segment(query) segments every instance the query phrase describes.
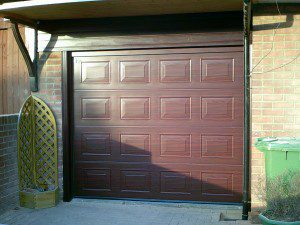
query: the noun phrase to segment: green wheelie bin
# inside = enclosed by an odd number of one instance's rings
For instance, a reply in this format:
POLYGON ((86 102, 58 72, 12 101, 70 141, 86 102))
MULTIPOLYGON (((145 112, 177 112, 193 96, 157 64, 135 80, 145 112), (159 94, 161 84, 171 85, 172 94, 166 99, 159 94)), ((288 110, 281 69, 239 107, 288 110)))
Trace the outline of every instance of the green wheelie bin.
POLYGON ((255 144, 256 148, 263 152, 264 152, 265 158, 266 175, 267 179, 272 179, 280 175, 286 171, 300 171, 300 138, 282 138, 266 137, 264 138, 258 138, 255 144))

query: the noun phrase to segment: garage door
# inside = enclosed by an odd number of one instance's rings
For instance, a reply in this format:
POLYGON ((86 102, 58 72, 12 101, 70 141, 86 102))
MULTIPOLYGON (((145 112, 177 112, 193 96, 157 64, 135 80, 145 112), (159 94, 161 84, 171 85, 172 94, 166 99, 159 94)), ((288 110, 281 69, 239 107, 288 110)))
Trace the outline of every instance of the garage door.
POLYGON ((240 202, 242 194, 243 122, 243 56, 241 47, 185 48, 172 49, 82 52, 73 54, 74 114, 74 142, 73 147, 75 164, 75 191, 77 196, 100 197, 133 198, 227 202, 240 202))

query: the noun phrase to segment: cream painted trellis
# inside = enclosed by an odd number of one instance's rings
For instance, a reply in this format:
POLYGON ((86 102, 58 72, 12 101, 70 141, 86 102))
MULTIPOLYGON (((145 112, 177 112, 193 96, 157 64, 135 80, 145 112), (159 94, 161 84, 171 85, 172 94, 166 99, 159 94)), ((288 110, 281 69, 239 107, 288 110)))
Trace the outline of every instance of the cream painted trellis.
POLYGON ((21 191, 32 189, 47 191, 57 188, 58 184, 58 170, 57 147, 57 140, 56 121, 49 107, 40 99, 34 96, 28 97, 23 106, 19 115, 18 128, 18 155, 19 159, 18 163, 19 169, 19 187, 21 191))

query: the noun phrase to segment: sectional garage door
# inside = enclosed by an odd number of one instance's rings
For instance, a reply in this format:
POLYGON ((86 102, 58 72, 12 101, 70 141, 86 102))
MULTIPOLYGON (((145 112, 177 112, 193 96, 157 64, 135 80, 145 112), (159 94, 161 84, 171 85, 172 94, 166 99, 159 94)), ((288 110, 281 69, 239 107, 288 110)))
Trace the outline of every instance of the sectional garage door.
POLYGON ((184 48, 172 49, 84 52, 73 53, 74 123, 73 145, 75 172, 75 188, 76 196, 184 200, 226 202, 240 202, 242 193, 243 123, 243 55, 241 47, 212 47, 210 48, 184 48))

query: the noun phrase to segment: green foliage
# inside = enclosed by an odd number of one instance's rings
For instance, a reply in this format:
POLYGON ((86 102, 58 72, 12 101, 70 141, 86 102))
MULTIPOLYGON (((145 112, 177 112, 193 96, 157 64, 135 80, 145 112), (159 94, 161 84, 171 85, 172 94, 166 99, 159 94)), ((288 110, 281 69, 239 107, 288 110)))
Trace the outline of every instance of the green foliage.
POLYGON ((266 194, 265 198, 267 205, 266 211, 265 211, 264 215, 270 219, 284 221, 300 221, 300 172, 287 171, 281 175, 275 178, 268 181, 266 185, 266 194))

